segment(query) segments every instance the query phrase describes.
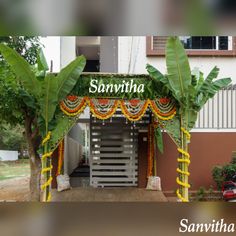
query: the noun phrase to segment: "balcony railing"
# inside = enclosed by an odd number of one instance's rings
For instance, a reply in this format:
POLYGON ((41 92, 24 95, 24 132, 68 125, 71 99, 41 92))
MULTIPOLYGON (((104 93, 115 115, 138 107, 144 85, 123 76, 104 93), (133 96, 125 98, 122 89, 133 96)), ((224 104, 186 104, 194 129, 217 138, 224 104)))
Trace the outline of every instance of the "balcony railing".
POLYGON ((196 123, 195 129, 236 129, 236 85, 227 88, 218 92, 213 99, 210 99, 205 105, 199 113, 197 122, 196 123))

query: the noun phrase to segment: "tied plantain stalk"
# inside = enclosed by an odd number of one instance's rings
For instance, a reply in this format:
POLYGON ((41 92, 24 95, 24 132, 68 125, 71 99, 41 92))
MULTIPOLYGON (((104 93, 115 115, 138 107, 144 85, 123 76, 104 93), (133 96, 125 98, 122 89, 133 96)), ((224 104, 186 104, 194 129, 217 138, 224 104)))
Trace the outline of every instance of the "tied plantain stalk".
POLYGON ((164 75, 155 68, 150 65, 146 66, 149 75, 153 78, 154 82, 162 86, 169 92, 170 96, 175 99, 178 110, 176 115, 172 121, 172 123, 166 123, 165 128, 168 134, 170 135, 177 145, 179 154, 177 173, 178 171, 178 176, 176 180, 179 187, 177 195, 181 202, 189 202, 189 197, 188 190, 190 187, 188 180, 190 174, 188 168, 190 163, 189 146, 191 136, 190 133, 196 122, 198 113, 207 101, 211 98, 221 89, 228 86, 231 82, 231 78, 226 78, 215 80, 218 75, 219 71, 218 67, 214 67, 205 80, 202 73, 196 69, 191 73, 189 62, 183 46, 178 37, 170 37, 167 42, 166 47, 166 55, 167 75, 164 75))
MULTIPOLYGON (((39 136, 44 139, 42 142, 43 150, 37 150, 42 153, 42 173, 44 176, 44 182, 41 186, 43 193, 43 201, 50 201, 51 199, 50 191, 52 179, 51 173, 52 169, 51 161, 52 151, 51 146, 55 148, 59 143, 59 139, 63 138, 64 133, 61 132, 61 122, 58 122, 58 116, 57 107, 60 101, 67 97, 76 84, 85 66, 86 61, 83 55, 77 58, 59 72, 60 73, 56 76, 47 72, 49 69, 42 51, 39 51, 37 59, 37 68, 33 68, 14 50, 3 44, 0 44, 0 51, 4 58, 12 68, 20 83, 24 88, 33 98, 35 102, 34 104, 35 115, 34 119, 38 129, 34 129, 39 131, 39 136), (56 139, 52 137, 56 135, 56 139)), ((76 122, 74 120, 64 119, 64 127, 68 130, 71 125, 76 122)))

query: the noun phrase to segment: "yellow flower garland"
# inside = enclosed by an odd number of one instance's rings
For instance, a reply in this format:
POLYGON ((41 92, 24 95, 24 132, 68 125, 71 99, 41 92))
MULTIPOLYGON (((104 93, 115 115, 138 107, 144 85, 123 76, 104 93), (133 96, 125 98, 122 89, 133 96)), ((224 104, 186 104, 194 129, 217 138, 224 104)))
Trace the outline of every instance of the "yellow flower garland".
POLYGON ((119 105, 119 101, 114 101, 113 107, 112 107, 110 111, 109 111, 105 114, 100 113, 97 111, 96 110, 91 100, 91 99, 88 98, 88 103, 91 111, 96 118, 103 120, 108 119, 113 116, 117 109, 119 105))
MULTIPOLYGON (((44 190, 49 186, 50 188, 51 184, 51 183, 53 179, 51 175, 51 173, 53 166, 51 165, 48 167, 43 167, 41 171, 41 174, 46 174, 44 173, 50 172, 50 176, 48 180, 42 185, 41 184, 41 189, 44 190)), ((44 139, 43 138, 42 145, 44 145, 50 140, 51 136, 51 131, 49 131, 44 139)), ((42 155, 42 161, 47 158, 51 157, 53 153, 54 152, 47 152, 42 155)), ((46 200, 47 202, 51 201, 51 192, 49 192, 49 193, 46 200)))
POLYGON ((120 107, 122 112, 127 119, 133 122, 133 121, 137 121, 141 119, 144 115, 146 111, 149 104, 148 101, 146 101, 142 108, 137 115, 132 115, 128 110, 126 107, 125 103, 123 102, 125 101, 119 101, 120 107))
POLYGON ((58 164, 57 175, 60 175, 61 173, 62 166, 63 162, 64 150, 64 140, 63 140, 59 143, 58 150, 58 164))
MULTIPOLYGON (((179 158, 176 160, 180 163, 186 163, 188 166, 190 163, 190 154, 182 149, 181 148, 177 148, 178 152, 185 156, 185 158, 179 158)), ((190 188, 190 184, 182 182, 179 178, 178 176, 176 179, 177 184, 184 187, 189 188, 190 188)), ((191 137, 191 136, 189 132, 183 127, 181 127, 181 130, 186 137, 189 142, 191 137)), ((180 190, 178 188, 176 192, 178 198, 183 202, 188 202, 188 199, 186 199, 180 194, 180 190)), ((176 171, 180 174, 188 176, 190 176, 190 173, 188 171, 184 171, 179 168, 177 168, 176 171)))
POLYGON ((43 138, 42 145, 43 145, 50 139, 51 135, 51 131, 49 131, 44 139, 43 138))
POLYGON ((163 115, 153 104, 153 100, 152 102, 149 98, 147 100, 138 114, 134 115, 129 112, 123 100, 116 100, 113 107, 105 114, 99 113, 94 106, 92 101, 89 97, 84 97, 82 101, 82 106, 77 110, 76 108, 70 111, 68 107, 67 109, 62 101, 60 104, 60 108, 63 112, 65 114, 68 116, 76 116, 80 114, 84 110, 87 105, 89 106, 91 111, 96 118, 104 120, 109 118, 113 116, 116 111, 118 107, 120 107, 122 112, 127 119, 131 121, 137 121, 141 119, 144 115, 148 107, 150 107, 150 108, 155 115, 157 117, 161 120, 167 121, 173 119, 173 118, 176 114, 176 109, 174 109, 168 113, 164 117, 163 115))
POLYGON ((169 112, 164 116, 164 114, 159 111, 155 105, 154 105, 152 100, 148 99, 149 106, 154 114, 155 114, 155 116, 162 120, 166 121, 172 119, 173 119, 173 118, 176 114, 176 110, 175 108, 169 112))
POLYGON ((147 177, 152 176, 153 174, 154 157, 154 125, 152 124, 150 124, 148 128, 148 160, 147 173, 147 177))
POLYGON ((84 102, 83 100, 84 104, 81 106, 82 107, 75 112, 69 111, 67 111, 64 107, 64 106, 62 102, 60 104, 60 108, 63 112, 65 114, 68 116, 73 117, 71 116, 76 116, 83 112, 85 108, 87 105, 87 99, 85 98, 84 102))

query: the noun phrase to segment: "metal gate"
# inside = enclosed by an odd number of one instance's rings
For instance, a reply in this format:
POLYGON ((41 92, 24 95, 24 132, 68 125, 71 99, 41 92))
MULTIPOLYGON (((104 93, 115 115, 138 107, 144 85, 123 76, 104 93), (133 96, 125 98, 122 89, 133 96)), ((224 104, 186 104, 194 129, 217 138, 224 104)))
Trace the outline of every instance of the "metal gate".
MULTIPOLYGON (((94 187, 114 187, 137 186, 137 180, 138 160, 137 155, 138 133, 141 127, 145 122, 145 116, 143 121, 134 123, 128 122, 119 111, 112 117, 113 118, 102 121, 91 116, 90 133, 90 185, 94 187)), ((146 124, 148 117, 146 114, 146 124)))

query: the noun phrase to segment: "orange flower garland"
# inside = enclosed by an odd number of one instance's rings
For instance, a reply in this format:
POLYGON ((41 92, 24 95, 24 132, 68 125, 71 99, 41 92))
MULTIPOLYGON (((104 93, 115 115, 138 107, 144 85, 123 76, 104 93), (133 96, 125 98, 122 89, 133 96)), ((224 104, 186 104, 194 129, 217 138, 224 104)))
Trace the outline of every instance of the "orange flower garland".
POLYGON ((100 105, 100 108, 104 108, 108 110, 104 111, 106 112, 102 111, 104 109, 99 110, 98 106, 95 106, 95 100, 88 98, 88 103, 91 111, 96 118, 104 120, 105 119, 107 119, 113 116, 113 115, 116 111, 118 106, 119 105, 118 100, 101 99, 99 100, 98 98, 98 105, 100 105), (110 108, 109 106, 110 104, 110 108))
POLYGON ((87 97, 81 98, 77 96, 71 95, 64 100, 60 103, 60 108, 66 115, 71 116, 76 116, 80 114, 85 108, 87 104, 91 111, 96 118, 101 119, 107 119, 113 116, 119 106, 122 112, 127 119, 131 121, 137 121, 141 119, 145 113, 149 106, 156 117, 162 120, 170 120, 175 116, 176 112, 176 108, 174 102, 168 98, 158 98, 154 100, 150 100, 142 101, 138 99, 126 100, 118 100, 105 98, 97 99, 89 98, 87 97))
POLYGON ((82 98, 75 96, 68 96, 67 99, 63 100, 60 104, 60 107, 61 109, 66 115, 71 116, 75 116, 81 113, 85 108, 87 104, 86 103, 87 100, 86 97, 82 98))
POLYGON ((58 150, 58 165, 57 174, 56 174, 57 176, 61 174, 61 172, 64 156, 64 140, 63 140, 59 143, 58 150))
POLYGON ((159 119, 164 120, 168 120, 172 119, 175 115, 176 113, 176 109, 175 105, 170 99, 166 98, 161 98, 159 99, 153 100, 149 100, 149 104, 152 111, 159 119), (164 108, 162 109, 161 109, 156 105, 158 104, 164 108), (165 110, 167 111, 164 111, 165 110))
POLYGON ((128 120, 133 121, 137 121, 141 119, 145 113, 148 107, 148 101, 144 101, 143 104, 139 104, 143 102, 137 99, 132 99, 134 100, 126 101, 126 102, 122 100, 120 101, 120 105, 122 112, 128 120), (141 110, 140 107, 140 106, 142 106, 141 110))
POLYGON ((153 176, 153 172, 154 156, 154 128, 153 124, 150 124, 148 127, 148 160, 147 173, 147 177, 152 176, 153 176))

